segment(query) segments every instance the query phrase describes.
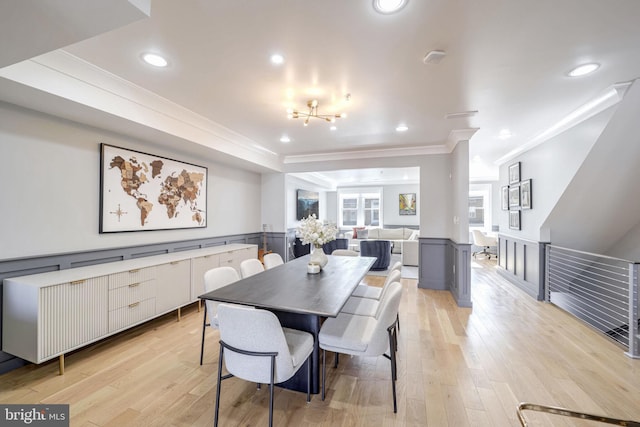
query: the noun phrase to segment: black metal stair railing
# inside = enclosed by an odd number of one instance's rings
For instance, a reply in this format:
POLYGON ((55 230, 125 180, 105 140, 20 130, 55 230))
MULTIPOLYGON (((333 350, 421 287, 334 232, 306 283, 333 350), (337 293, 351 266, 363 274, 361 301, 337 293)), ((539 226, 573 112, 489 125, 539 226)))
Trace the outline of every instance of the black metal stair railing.
POLYGON ((546 249, 546 276, 545 297, 547 301, 563 309, 628 349, 627 355, 634 358, 640 358, 640 339, 639 334, 640 324, 638 290, 638 263, 602 255, 590 253, 549 245, 546 249))

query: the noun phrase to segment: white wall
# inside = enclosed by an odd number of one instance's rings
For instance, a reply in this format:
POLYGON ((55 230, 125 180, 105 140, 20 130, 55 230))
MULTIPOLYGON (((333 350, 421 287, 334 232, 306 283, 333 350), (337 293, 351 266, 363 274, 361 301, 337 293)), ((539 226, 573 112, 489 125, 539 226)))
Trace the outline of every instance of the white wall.
POLYGON ((451 178, 453 190, 452 207, 453 214, 450 219, 453 224, 451 235, 451 239, 458 243, 469 243, 468 199, 469 189, 469 180, 468 141, 464 141, 457 144, 452 154, 451 165, 451 178))
POLYGON ((285 175, 281 173, 262 173, 262 193, 261 197, 262 221, 268 232, 282 232, 286 230, 287 220, 287 209, 286 188, 285 175))
POLYGON ((327 221, 332 223, 337 224, 338 220, 338 206, 337 191, 327 191, 325 194, 326 209, 326 213, 325 211, 327 221))
POLYGON ((261 178, 258 174, 220 165, 211 160, 189 155, 185 150, 173 150, 146 142, 42 114, 0 102, 0 156, 3 166, 0 170, 0 182, 4 183, 0 202, 0 259, 8 259, 68 252, 119 247, 260 231, 261 227, 260 218, 261 178), (207 228, 99 234, 100 160, 99 143, 106 143, 208 167, 208 181, 207 228))
MULTIPOLYGON (((452 225, 454 188, 452 184, 451 155, 446 154, 421 157, 417 159, 420 167, 420 193, 418 197, 421 201, 420 209, 418 213, 420 218, 420 237, 447 238, 452 238, 452 225)), ((467 210, 465 205, 463 213, 467 210)), ((469 197, 467 192, 464 197, 469 197)))
POLYGON ((637 80, 628 90, 625 96, 565 190, 562 197, 554 207, 544 225, 550 229, 551 243, 588 252, 608 254, 628 259, 638 259, 640 255, 640 241, 631 239, 637 236, 636 230, 640 221, 640 197, 638 197, 638 184, 640 180, 640 121, 637 116, 640 109, 640 85, 637 80))
MULTIPOLYGON (((500 232, 520 238, 536 241, 551 241, 549 226, 543 227, 544 223, 562 196, 567 187, 614 113, 616 107, 613 107, 570 129, 514 159, 500 166, 500 186, 508 185, 508 167, 517 161, 521 162, 521 179, 532 179, 532 209, 521 211, 521 231, 509 230, 508 211, 500 211, 500 232)), ((568 221, 580 220, 580 218, 567 218, 568 221)))
POLYGON ((383 221, 385 226, 388 225, 418 226, 420 225, 420 205, 421 201, 419 184, 407 184, 405 185, 389 185, 383 186, 383 221), (399 215, 399 195, 405 193, 416 193, 416 215, 399 215))

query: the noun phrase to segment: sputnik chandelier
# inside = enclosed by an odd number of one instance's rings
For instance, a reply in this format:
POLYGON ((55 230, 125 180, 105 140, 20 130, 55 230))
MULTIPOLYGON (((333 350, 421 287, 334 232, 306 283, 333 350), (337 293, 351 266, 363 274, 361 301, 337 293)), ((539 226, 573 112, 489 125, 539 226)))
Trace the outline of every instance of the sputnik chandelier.
POLYGON ((308 126, 309 122, 311 118, 316 118, 328 122, 335 122, 337 118, 342 118, 346 117, 346 113, 328 115, 322 114, 318 114, 318 100, 312 99, 307 102, 308 112, 304 112, 295 110, 288 110, 288 118, 304 118, 303 126, 308 126))

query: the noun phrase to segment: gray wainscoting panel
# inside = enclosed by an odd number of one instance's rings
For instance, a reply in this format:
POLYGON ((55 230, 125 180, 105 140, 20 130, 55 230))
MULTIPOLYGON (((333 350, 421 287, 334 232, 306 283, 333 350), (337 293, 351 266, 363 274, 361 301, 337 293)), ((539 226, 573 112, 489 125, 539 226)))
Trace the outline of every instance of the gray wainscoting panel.
POLYGON ((459 307, 472 307, 471 296, 471 244, 460 244, 444 238, 419 238, 419 278, 418 287, 427 289, 442 290, 450 290, 459 307))
MULTIPOLYGON (((249 233, 243 234, 162 243, 91 251, 77 252, 7 260, 0 260, 0 344, 2 337, 2 280, 7 278, 67 269, 72 268, 144 257, 235 243, 261 245, 262 233, 249 233)), ((0 374, 28 363, 7 353, 0 351, 0 374)))
POLYGON ((449 273, 453 271, 451 261, 448 257, 448 239, 426 238, 419 238, 419 278, 418 287, 427 289, 444 290, 449 290, 449 273))
POLYGON ((544 277, 545 273, 544 256, 546 243, 522 239, 510 235, 498 234, 500 251, 497 271, 504 277, 534 298, 538 300, 544 300, 544 277))

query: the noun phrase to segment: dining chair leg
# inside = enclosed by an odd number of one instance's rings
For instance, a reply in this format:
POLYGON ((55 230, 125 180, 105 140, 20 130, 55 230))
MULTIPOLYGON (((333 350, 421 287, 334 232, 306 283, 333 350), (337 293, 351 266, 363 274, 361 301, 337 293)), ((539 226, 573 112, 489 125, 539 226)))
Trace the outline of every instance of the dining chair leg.
POLYGON ((396 357, 395 351, 394 334, 390 328, 389 332, 389 347, 390 351, 391 371, 391 378, 393 399, 394 413, 397 413, 396 384, 395 383, 397 378, 397 374, 396 357))
POLYGON ((326 372, 326 350, 322 349, 322 388, 321 392, 322 396, 321 397, 323 402, 325 399, 325 392, 326 372))
POLYGON ((203 365, 204 341, 205 341, 205 332, 207 324, 206 323, 207 316, 206 303, 205 305, 203 320, 202 333, 201 348, 200 361, 200 365, 203 365))
POLYGON ((311 358, 310 355, 307 359, 307 403, 309 403, 311 399, 311 392, 310 394, 311 386, 311 358))
POLYGON ((335 352, 337 353, 334 353, 334 368, 337 368, 339 363, 339 353, 335 352))
POLYGON ((271 364, 270 383, 269 388, 270 386, 270 398, 269 421, 269 427, 273 427, 273 413, 274 401, 274 397, 275 363, 275 356, 271 356, 271 364))
MULTIPOLYGON (((214 427, 218 426, 219 405, 220 403, 221 382, 222 380, 221 376, 223 361, 223 355, 224 349, 222 344, 220 344, 220 348, 218 366, 217 386, 216 389, 215 413, 214 418, 214 427)), ((205 317, 206 315, 206 308, 205 310, 205 317)))

